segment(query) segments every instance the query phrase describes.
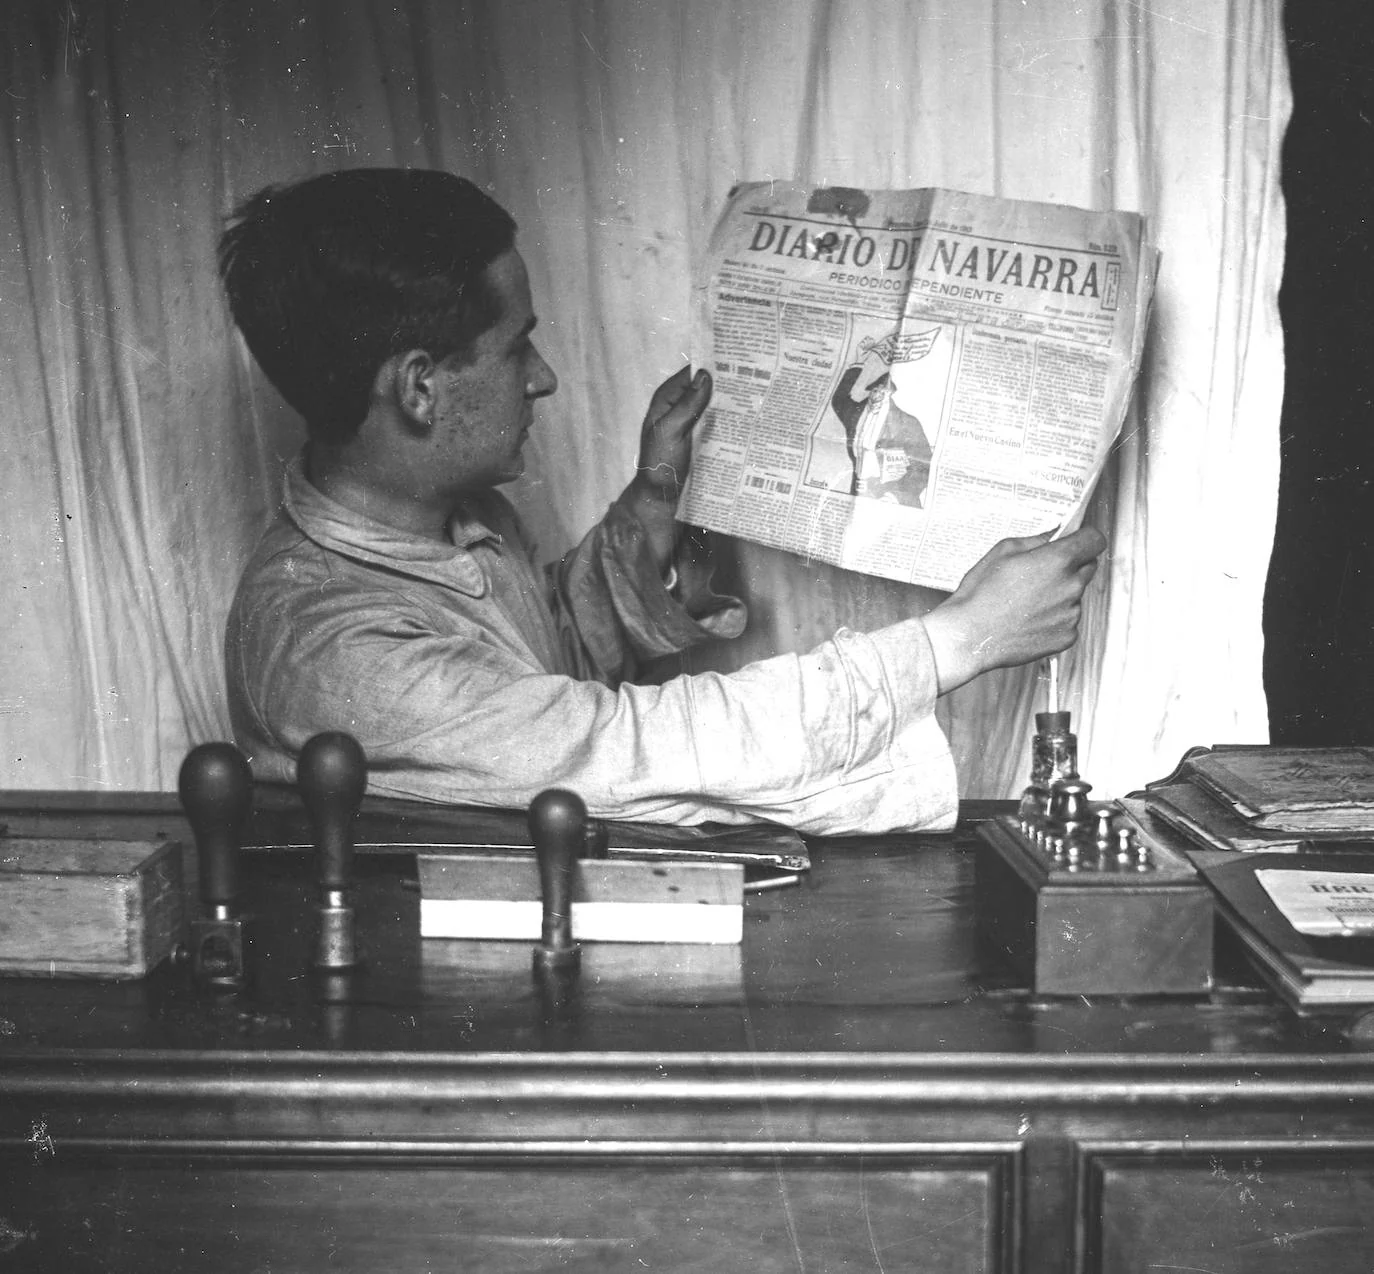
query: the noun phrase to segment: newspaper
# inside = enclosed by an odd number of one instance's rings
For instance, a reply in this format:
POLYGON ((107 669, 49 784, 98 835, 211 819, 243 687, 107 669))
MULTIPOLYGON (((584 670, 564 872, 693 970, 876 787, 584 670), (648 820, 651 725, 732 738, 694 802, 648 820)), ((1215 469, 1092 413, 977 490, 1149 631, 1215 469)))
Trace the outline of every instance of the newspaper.
POLYGON ((869 191, 757 182, 735 188, 714 231, 703 275, 695 291, 692 362, 713 372, 715 391, 695 437, 693 465, 679 513, 681 520, 861 572, 947 590, 1000 538, 1074 526, 1122 423, 1140 358, 1157 260, 1143 217, 937 190, 869 191))

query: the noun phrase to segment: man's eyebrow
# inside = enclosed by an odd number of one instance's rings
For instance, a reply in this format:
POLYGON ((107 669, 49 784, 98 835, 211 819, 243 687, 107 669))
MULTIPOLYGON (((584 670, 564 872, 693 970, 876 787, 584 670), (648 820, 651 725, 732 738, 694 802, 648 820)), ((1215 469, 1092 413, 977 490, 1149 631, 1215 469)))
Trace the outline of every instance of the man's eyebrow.
POLYGON ((538 317, 533 315, 524 323, 514 338, 514 341, 519 341, 529 336, 537 326, 538 322, 538 317))

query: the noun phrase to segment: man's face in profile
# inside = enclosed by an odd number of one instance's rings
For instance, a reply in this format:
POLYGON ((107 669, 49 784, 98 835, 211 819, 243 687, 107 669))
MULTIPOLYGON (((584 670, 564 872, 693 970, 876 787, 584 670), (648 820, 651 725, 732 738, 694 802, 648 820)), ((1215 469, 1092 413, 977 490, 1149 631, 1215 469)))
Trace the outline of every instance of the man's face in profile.
POLYGON ((441 364, 436 378, 438 397, 434 420, 433 461, 444 468, 449 484, 456 490, 477 491, 514 480, 524 472, 523 447, 533 420, 532 402, 556 391, 557 378, 532 341, 535 319, 525 265, 519 253, 512 249, 491 263, 485 277, 500 306, 499 319, 476 340, 466 360, 454 357, 441 364))

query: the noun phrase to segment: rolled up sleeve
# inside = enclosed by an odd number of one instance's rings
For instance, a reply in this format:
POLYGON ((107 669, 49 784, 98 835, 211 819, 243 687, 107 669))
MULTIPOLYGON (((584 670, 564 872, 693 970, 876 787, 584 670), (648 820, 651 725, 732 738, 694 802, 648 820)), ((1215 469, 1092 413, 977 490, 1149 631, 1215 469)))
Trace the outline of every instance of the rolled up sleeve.
POLYGON ((670 594, 654 562, 646 537, 636 518, 617 502, 574 550, 549 569, 551 584, 550 606, 563 637, 564 650, 576 663, 578 672, 612 684, 633 675, 639 663, 683 651, 705 640, 736 638, 745 628, 748 612, 739 600, 710 591, 708 564, 684 561, 682 574, 689 589, 670 594))

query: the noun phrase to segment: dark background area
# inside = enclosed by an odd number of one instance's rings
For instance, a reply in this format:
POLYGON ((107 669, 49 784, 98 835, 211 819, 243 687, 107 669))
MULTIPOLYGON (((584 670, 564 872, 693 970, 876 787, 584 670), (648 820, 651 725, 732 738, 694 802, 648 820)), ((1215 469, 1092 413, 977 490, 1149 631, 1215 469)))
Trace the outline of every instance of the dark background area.
POLYGON ((1276 537, 1265 602, 1265 677, 1273 743, 1310 746, 1374 742, 1374 490, 1374 262, 1368 222, 1374 207, 1374 4, 1369 0, 1289 0, 1285 14, 1295 107, 1284 145, 1282 183, 1288 215, 1286 260, 1280 303, 1285 342, 1286 386, 1281 428, 1282 467, 1276 537))

